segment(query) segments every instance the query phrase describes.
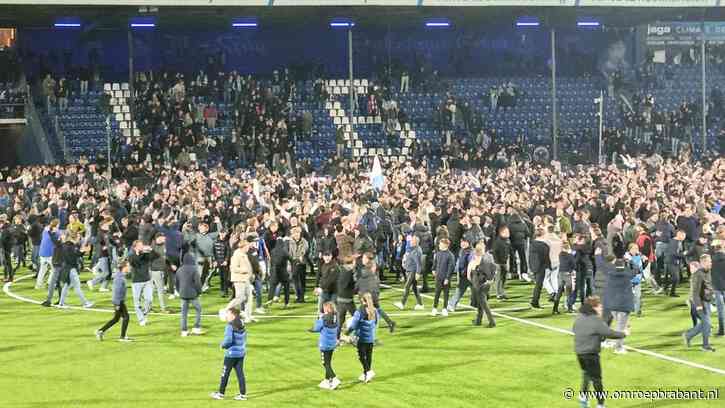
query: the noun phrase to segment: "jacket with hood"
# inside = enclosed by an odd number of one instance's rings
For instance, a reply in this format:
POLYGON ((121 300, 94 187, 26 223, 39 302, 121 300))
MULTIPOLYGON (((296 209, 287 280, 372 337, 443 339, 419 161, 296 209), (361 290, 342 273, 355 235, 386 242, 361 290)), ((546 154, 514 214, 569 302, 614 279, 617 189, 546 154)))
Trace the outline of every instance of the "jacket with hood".
POLYGON ((175 278, 176 288, 181 299, 191 300, 197 298, 201 293, 202 287, 195 258, 190 254, 186 253, 183 258, 183 265, 176 271, 175 278))
POLYGON ((573 324, 575 354, 598 354, 601 349, 601 343, 604 338, 613 338, 617 339, 626 337, 624 333, 613 330, 599 317, 594 309, 587 304, 583 304, 580 309, 580 313, 573 324))

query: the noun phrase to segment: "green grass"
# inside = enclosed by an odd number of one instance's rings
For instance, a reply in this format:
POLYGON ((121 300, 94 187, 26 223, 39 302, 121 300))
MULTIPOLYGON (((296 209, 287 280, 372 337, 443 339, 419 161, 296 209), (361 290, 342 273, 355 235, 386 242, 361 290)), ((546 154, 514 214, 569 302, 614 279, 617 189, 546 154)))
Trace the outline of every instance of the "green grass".
MULTIPOLYGON (((375 349, 372 365, 378 376, 368 385, 356 383, 360 368, 354 347, 346 346, 336 351, 333 364, 344 385, 337 392, 321 391, 316 386, 324 375, 316 345, 317 335, 305 332, 311 326, 314 306, 307 304, 283 310, 274 304, 270 317, 248 327, 248 353, 245 363, 249 402, 211 401, 207 395, 217 387, 223 353, 219 348, 224 326, 216 317, 204 317, 203 324, 207 335, 180 338, 178 315, 154 315, 149 326, 139 327, 133 312, 128 332, 137 342, 127 344, 114 341, 120 330, 119 324, 109 331, 104 342, 98 342, 92 333, 110 317, 110 313, 75 310, 48 309, 8 297, 4 293, 0 295, 0 407, 210 407, 242 404, 257 407, 355 406, 360 407, 577 407, 577 402, 564 400, 562 393, 568 387, 578 388, 580 376, 571 336, 500 317, 495 329, 471 327, 472 312, 456 313, 447 318, 433 318, 428 315, 433 300, 425 298, 426 311, 396 316, 399 327, 394 335, 381 328, 378 335, 383 344, 375 349), (309 318, 283 317, 309 314, 309 318)), ((725 370, 725 339, 713 338, 717 353, 702 353, 698 347, 684 349, 679 334, 691 324, 684 300, 647 296, 644 301, 645 317, 633 319, 628 345, 725 370)), ((634 352, 618 356, 607 350, 602 353, 605 389, 712 388, 725 385, 725 376, 634 352)), ((649 407, 654 406, 725 407, 725 395, 718 401, 683 401, 609 400, 607 407, 649 407)), ((541 324, 570 329, 573 315, 551 316, 549 309, 505 313, 541 324)), ((511 282, 512 299, 504 303, 492 301, 493 308, 525 306, 532 286, 511 282)), ((10 288, 13 293, 40 301, 45 295, 33 289, 31 280, 20 280, 10 288)), ((215 314, 224 303, 215 290, 201 299, 205 314, 215 314)), ((385 290, 381 304, 389 313, 399 313, 391 304, 399 298, 399 291, 385 290)), ((109 293, 86 293, 101 308, 111 308, 109 293)), ((231 398, 236 393, 236 378, 232 375, 227 393, 231 398)), ((78 306, 78 299, 71 293, 69 304, 78 306)), ((177 300, 170 304, 178 311, 177 300)))

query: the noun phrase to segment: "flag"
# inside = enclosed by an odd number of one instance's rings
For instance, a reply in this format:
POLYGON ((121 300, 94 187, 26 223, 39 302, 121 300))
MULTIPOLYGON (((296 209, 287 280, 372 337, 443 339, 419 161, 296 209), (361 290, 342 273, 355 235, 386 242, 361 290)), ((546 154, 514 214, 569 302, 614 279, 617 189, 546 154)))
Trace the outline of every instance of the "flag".
POLYGON ((377 157, 376 155, 373 162, 372 170, 369 175, 371 185, 377 190, 382 190, 384 183, 384 177, 378 155, 377 157))

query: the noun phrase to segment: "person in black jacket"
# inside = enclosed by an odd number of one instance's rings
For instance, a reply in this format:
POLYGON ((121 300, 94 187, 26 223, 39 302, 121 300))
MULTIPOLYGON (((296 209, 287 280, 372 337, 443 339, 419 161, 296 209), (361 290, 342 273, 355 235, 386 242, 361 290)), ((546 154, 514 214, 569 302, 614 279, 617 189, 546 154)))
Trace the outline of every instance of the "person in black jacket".
POLYGON ((318 309, 319 313, 323 313, 322 305, 327 302, 336 302, 338 272, 339 268, 337 261, 333 257, 332 251, 328 248, 328 249, 323 250, 316 276, 316 279, 314 293, 318 298, 318 309))
POLYGON ((559 256, 558 289, 554 299, 553 314, 559 314, 559 306, 560 300, 563 294, 566 293, 566 299, 567 313, 573 313, 573 308, 572 307, 575 301, 575 297, 572 295, 573 291, 572 276, 575 270, 576 264, 575 252, 573 252, 571 246, 568 241, 564 241, 562 245, 562 250, 559 256))
POLYGON ((524 215, 519 210, 513 210, 513 212, 509 217, 507 225, 510 232, 511 251, 509 264, 511 273, 518 276, 521 280, 530 281, 528 274, 528 265, 526 255, 526 243, 531 235, 530 221, 524 219, 524 215), (516 253, 520 262, 520 270, 517 269, 517 264, 516 253))
POLYGON ((718 330, 715 336, 721 336, 725 335, 724 327, 725 325, 725 249, 724 242, 715 239, 712 244, 713 252, 711 262, 712 260, 712 268, 711 275, 713 291, 717 309, 718 319, 718 330))
POLYGON ((0 248, 4 273, 4 281, 9 282, 13 282, 15 270, 14 270, 11 259, 12 248, 15 246, 16 242, 14 227, 7 222, 7 214, 0 214, 0 248))
POLYGON ((37 274, 39 270, 39 255, 41 240, 42 240, 43 226, 40 220, 39 216, 31 215, 29 219, 30 226, 28 230, 28 236, 30 240, 32 247, 31 262, 31 266, 37 277, 37 274))
POLYGON ((697 315, 697 324, 682 334, 686 346, 689 347, 692 339, 700 333, 703 339, 701 350, 707 352, 714 352, 715 350, 709 343, 709 339, 711 328, 711 303, 713 299, 713 289, 712 285, 711 272, 713 264, 710 255, 705 254, 701 256, 699 263, 695 261, 691 263, 691 267, 695 270, 692 275, 690 283, 690 299, 691 314, 697 315))
POLYGON ((469 280, 472 282, 472 286, 477 308, 477 314, 472 323, 477 326, 481 326, 482 317, 485 312, 489 324, 488 327, 493 328, 496 324, 487 302, 488 295, 491 284, 494 280, 496 272, 496 266, 485 253, 484 246, 479 244, 474 251, 474 257, 469 264, 468 271, 469 280))
POLYGON ((65 307, 65 301, 68 291, 71 286, 75 291, 84 308, 90 308, 94 304, 86 299, 81 288, 78 270, 83 253, 91 249, 86 247, 80 248, 80 237, 75 234, 65 234, 63 243, 59 249, 62 254, 62 260, 63 264, 61 268, 61 273, 59 279, 62 285, 61 294, 59 302, 59 307, 65 307))
POLYGON ((355 257, 350 253, 343 253, 341 256, 342 265, 338 268, 336 291, 337 296, 336 300, 338 321, 339 322, 338 339, 341 332, 341 328, 345 321, 348 312, 352 318, 356 310, 353 297, 355 285, 354 279, 355 269, 355 257))
POLYGON ((531 305, 534 308, 541 308, 539 302, 546 270, 551 268, 550 249, 549 245, 545 240, 545 231, 542 229, 536 229, 535 238, 530 245, 530 271, 535 275, 535 285, 532 296, 531 305))
POLYGON ((195 323, 191 333, 196 335, 205 334, 201 329, 201 319, 202 309, 198 299, 202 288, 200 275, 196 261, 190 253, 184 254, 182 267, 177 270, 175 276, 175 285, 181 300, 181 336, 185 337, 189 335, 187 320, 189 305, 193 305, 196 313, 195 323))
POLYGON ((449 239, 443 237, 438 244, 440 249, 435 253, 433 261, 433 273, 436 285, 435 287, 434 302, 432 312, 432 316, 437 316, 438 312, 437 308, 439 301, 441 292, 443 292, 443 302, 444 306, 440 312, 444 317, 448 316, 448 311, 447 307, 449 298, 450 284, 455 266, 455 258, 453 254, 449 249, 450 243, 449 239))
POLYGON ((674 297, 678 297, 676 290, 677 286, 680 282, 680 273, 684 260, 684 255, 683 242, 686 236, 685 232, 682 230, 678 230, 675 235, 666 246, 664 257, 664 262, 665 270, 668 281, 665 285, 665 290, 667 290, 667 286, 669 286, 669 296, 674 297))
POLYGON ((220 284, 220 289, 221 297, 228 298, 228 294, 230 285, 230 273, 229 269, 230 251, 228 236, 227 232, 223 230, 219 232, 218 239, 214 242, 213 249, 213 265, 215 269, 210 278, 215 274, 219 274, 220 284))
POLYGON ((496 265, 496 272, 494 285, 496 297, 500 300, 507 299, 504 287, 508 271, 508 261, 511 254, 511 247, 509 239, 510 230, 505 226, 500 226, 497 237, 493 239, 492 248, 492 253, 494 261, 496 265))
MULTIPOLYGON (((586 395, 589 389, 589 384, 593 383, 594 388, 597 393, 598 407, 604 407, 605 395, 603 388, 600 358, 601 344, 605 338, 621 339, 628 335, 628 331, 620 332, 611 329, 602 319, 602 304, 597 296, 586 298, 579 311, 580 313, 573 325, 575 352, 582 371, 582 384, 579 395, 586 395)), ((581 406, 588 406, 588 398, 580 397, 581 406)))
POLYGON ((153 285, 151 281, 150 267, 151 263, 158 255, 150 245, 145 244, 140 239, 133 242, 132 249, 129 253, 128 259, 132 269, 132 292, 135 312, 140 326, 146 326, 148 322, 147 316, 150 311, 153 298, 153 285), (143 295, 143 307, 140 299, 143 295))

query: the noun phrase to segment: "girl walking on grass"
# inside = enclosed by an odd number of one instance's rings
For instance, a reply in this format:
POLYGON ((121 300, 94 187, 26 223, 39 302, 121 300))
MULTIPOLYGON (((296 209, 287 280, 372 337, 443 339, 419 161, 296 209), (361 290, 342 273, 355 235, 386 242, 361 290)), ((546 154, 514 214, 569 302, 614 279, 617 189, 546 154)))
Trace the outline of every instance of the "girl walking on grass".
POLYGON ((332 357, 337 345, 337 337, 339 326, 336 309, 334 303, 330 302, 323 303, 323 312, 310 331, 320 333, 318 345, 320 350, 322 362, 325 369, 325 377, 318 386, 322 389, 335 390, 342 382, 337 378, 332 366, 332 357))
POLYGON ((357 346, 358 356, 364 372, 360 375, 359 380, 366 383, 370 382, 374 378, 375 373, 372 369, 372 358, 378 322, 378 312, 375 306, 372 295, 368 293, 361 294, 361 307, 355 313, 350 323, 347 331, 348 335, 354 331, 357 338, 357 346))
POLYGON ((243 367, 244 359, 246 352, 247 333, 243 322, 240 315, 240 310, 236 308, 231 308, 226 310, 226 320, 227 322, 221 347, 225 351, 224 356, 224 362, 221 379, 218 391, 214 392, 210 395, 212 399, 220 400, 224 399, 225 392, 232 369, 235 371, 238 380, 239 388, 239 394, 233 399, 238 400, 246 400, 246 385, 243 367))

